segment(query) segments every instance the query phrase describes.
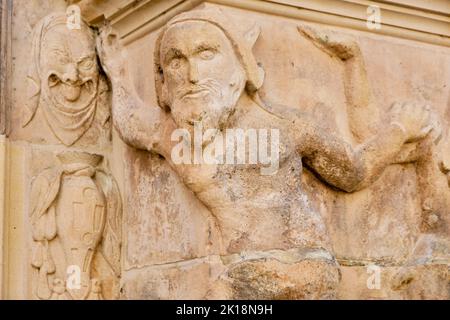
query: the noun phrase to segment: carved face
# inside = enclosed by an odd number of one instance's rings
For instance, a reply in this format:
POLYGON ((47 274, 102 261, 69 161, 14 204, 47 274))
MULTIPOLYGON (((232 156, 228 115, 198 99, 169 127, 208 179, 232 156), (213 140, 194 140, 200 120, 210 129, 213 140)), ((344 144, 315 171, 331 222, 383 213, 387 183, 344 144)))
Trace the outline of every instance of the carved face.
POLYGON ((243 91, 245 84, 245 73, 235 53, 229 40, 221 29, 208 22, 196 21, 190 21, 176 24, 168 29, 162 39, 161 46, 161 64, 163 68, 164 76, 163 94, 170 106, 173 118, 179 127, 191 129, 195 121, 201 121, 205 129, 217 129, 223 126, 243 91))
POLYGON ((75 107, 75 104, 84 106, 91 101, 97 90, 97 81, 99 76, 93 37, 86 27, 79 30, 70 30, 63 24, 54 27, 46 33, 41 50, 41 77, 42 88, 46 91, 48 96, 55 102, 70 107, 75 107))

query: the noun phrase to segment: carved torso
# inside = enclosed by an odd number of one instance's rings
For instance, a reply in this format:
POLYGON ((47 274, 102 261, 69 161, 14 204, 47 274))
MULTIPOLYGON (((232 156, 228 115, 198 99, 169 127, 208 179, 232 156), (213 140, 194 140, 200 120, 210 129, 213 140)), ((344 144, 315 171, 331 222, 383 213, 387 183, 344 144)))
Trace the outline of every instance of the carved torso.
POLYGON ((297 152, 296 136, 289 125, 289 121, 278 118, 255 105, 250 111, 239 117, 232 127, 244 129, 274 128, 280 130, 280 140, 279 169, 275 175, 262 175, 260 171, 262 164, 253 165, 249 164, 226 164, 210 165, 206 164, 188 165, 179 165, 173 166, 184 182, 211 211, 218 221, 222 234, 224 246, 229 253, 236 253, 248 250, 260 250, 302 248, 328 248, 328 241, 324 223, 318 211, 314 209, 301 187, 301 176, 303 167, 301 155, 297 152), (256 124, 253 119, 259 119, 256 124))

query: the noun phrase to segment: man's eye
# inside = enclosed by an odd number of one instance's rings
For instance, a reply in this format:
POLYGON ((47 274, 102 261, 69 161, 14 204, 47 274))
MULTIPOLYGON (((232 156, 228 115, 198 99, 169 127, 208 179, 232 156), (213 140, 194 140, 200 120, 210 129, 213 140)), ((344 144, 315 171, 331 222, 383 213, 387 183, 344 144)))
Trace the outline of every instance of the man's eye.
POLYGON ((92 60, 85 60, 81 62, 80 62, 79 66, 81 66, 79 67, 86 70, 91 69, 94 65, 94 61, 92 60))
POLYGON ((60 82, 60 80, 58 76, 54 74, 50 75, 49 78, 48 83, 49 87, 52 87, 56 85, 60 82))
POLYGON ((179 58, 173 58, 170 62, 170 67, 173 69, 178 69, 181 65, 181 59, 179 58))
POLYGON ((200 58, 204 60, 210 60, 215 57, 215 52, 211 50, 204 50, 199 53, 200 58))

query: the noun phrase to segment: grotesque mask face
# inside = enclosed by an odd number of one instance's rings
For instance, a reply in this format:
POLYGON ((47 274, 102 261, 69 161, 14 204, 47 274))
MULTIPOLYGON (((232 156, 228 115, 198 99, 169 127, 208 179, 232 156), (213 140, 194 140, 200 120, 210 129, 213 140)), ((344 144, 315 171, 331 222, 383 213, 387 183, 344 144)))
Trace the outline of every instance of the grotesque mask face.
POLYGON ((87 106, 96 94, 99 75, 93 38, 90 32, 85 28, 78 30, 70 30, 63 24, 54 27, 46 32, 41 51, 41 77, 42 89, 46 92, 48 97, 55 103, 66 106, 76 108, 76 106, 87 106))
POLYGON ((171 109, 172 115, 178 126, 182 128, 192 129, 194 122, 201 122, 204 129, 220 129, 224 125, 245 87, 245 73, 232 47, 231 43, 222 30, 210 23, 199 21, 189 21, 175 24, 168 29, 162 38, 160 56, 164 75, 163 94, 171 109))

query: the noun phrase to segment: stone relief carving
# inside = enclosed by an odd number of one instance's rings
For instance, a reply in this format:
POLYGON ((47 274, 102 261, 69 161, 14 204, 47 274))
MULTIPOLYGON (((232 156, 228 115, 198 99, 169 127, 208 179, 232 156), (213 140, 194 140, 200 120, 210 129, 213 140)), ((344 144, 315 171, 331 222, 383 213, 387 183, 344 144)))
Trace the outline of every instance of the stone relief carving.
POLYGON ((413 153, 416 163, 416 168, 418 187, 420 191, 420 197, 422 213, 420 223, 420 234, 410 255, 404 265, 393 277, 391 286, 393 290, 407 290, 411 299, 425 298, 430 299, 449 299, 442 292, 449 291, 444 288, 450 283, 450 270, 448 266, 450 262, 450 242, 448 237, 450 233, 450 208, 450 192, 447 175, 448 171, 448 137, 431 135, 417 146, 413 153), (415 283, 419 286, 420 290, 414 290, 415 283), (441 286, 445 286, 442 291, 435 290, 441 286))
POLYGON ((0 46, 0 133, 8 135, 10 130, 9 117, 9 108, 7 107, 10 103, 11 95, 11 86, 8 80, 12 70, 11 47, 12 25, 12 2, 8 1, 0 1, 0 35, 1 39, 0 46))
POLYGON ((41 299, 103 299, 102 281, 110 275, 101 273, 99 266, 94 269, 94 260, 99 256, 105 261, 110 274, 117 280, 120 275, 121 221, 121 202, 118 188, 112 176, 98 167, 103 157, 99 155, 75 151, 64 151, 57 155, 62 165, 45 170, 33 180, 31 192, 31 208, 30 212, 33 242, 32 265, 37 271, 36 282, 36 296, 41 299))
MULTIPOLYGON (((416 278, 420 278, 419 272, 424 265, 433 265, 445 270, 450 260, 448 237, 450 233, 449 217, 450 203, 450 191, 446 177, 449 171, 448 150, 448 137, 444 134, 441 122, 436 113, 431 113, 429 121, 433 129, 425 138, 419 141, 405 144, 394 163, 404 164, 414 162, 416 167, 417 183, 422 212, 419 229, 421 233, 404 267, 395 274, 392 280, 392 289, 397 290, 402 289, 416 278)), ((358 142, 376 133, 377 123, 381 118, 376 106, 373 101, 373 97, 367 77, 361 52, 355 42, 337 35, 330 31, 316 30, 303 26, 297 30, 303 35, 328 54, 341 60, 346 64, 344 79, 348 104, 348 110, 352 132, 358 142)), ((423 292, 426 292, 426 285, 422 284, 423 292)), ((402 108, 396 104, 395 108, 402 108)), ((431 109, 430 105, 425 107, 431 109)))
POLYGON ((319 30, 306 26, 302 25, 297 28, 301 36, 309 40, 317 47, 326 53, 332 58, 337 61, 344 64, 344 85, 345 95, 347 102, 347 111, 349 118, 349 124, 351 132, 358 143, 362 142, 376 134, 378 130, 378 125, 381 120, 381 116, 374 99, 370 84, 368 80, 363 56, 357 42, 352 38, 348 36, 344 36, 330 30, 324 29, 319 30))
POLYGON ((116 35, 108 26, 104 27, 98 38, 98 49, 103 66, 111 81, 113 89, 113 121, 122 139, 131 146, 158 153, 164 157, 185 183, 210 210, 220 227, 224 249, 222 258, 228 269, 213 286, 207 298, 334 298, 340 277, 339 267, 332 253, 325 224, 318 211, 302 191, 301 171, 304 165, 329 185, 346 192, 354 192, 374 183, 389 164, 416 161, 425 157, 421 146, 438 130, 429 107, 412 103, 394 104, 377 132, 359 122, 358 116, 375 110, 359 49, 354 44, 331 38, 321 42, 307 30, 307 35, 326 50, 344 61, 354 57, 347 80, 352 85, 348 88, 349 110, 358 121, 350 125, 360 145, 353 147, 303 113, 286 106, 268 106, 259 98, 258 91, 264 80, 264 73, 252 54, 252 48, 259 35, 257 26, 244 34, 230 23, 223 12, 212 10, 199 10, 181 14, 169 21, 158 37, 155 49, 155 78, 159 107, 150 107, 140 100, 131 82, 128 68, 116 35), (260 175, 259 165, 176 164, 170 159, 175 143, 171 138, 173 131, 180 128, 193 132, 195 123, 201 123, 204 129, 217 129, 203 148, 213 143, 228 128, 275 128, 280 130, 279 168, 276 174, 270 176, 260 175))
POLYGON ((38 108, 42 109, 45 118, 55 136, 66 146, 72 145, 85 134, 96 118, 104 130, 109 130, 109 112, 107 100, 107 94, 108 88, 104 78, 99 72, 93 32, 82 20, 79 29, 68 29, 67 24, 67 16, 63 14, 52 14, 41 20, 35 28, 32 42, 31 61, 28 73, 27 103, 24 109, 23 126, 27 126, 33 119, 38 108))

